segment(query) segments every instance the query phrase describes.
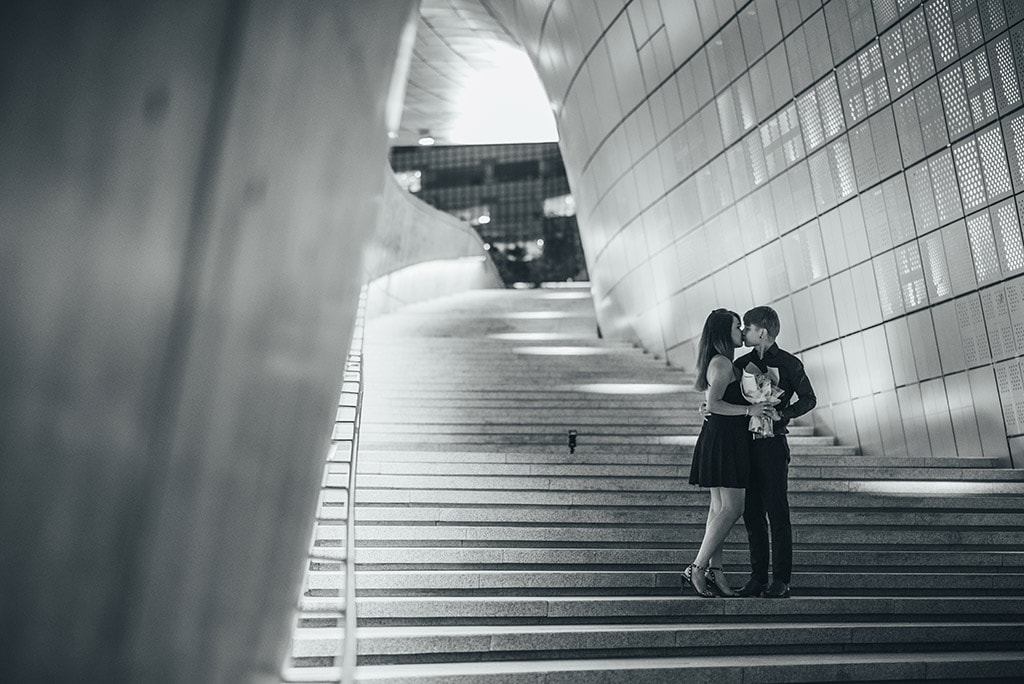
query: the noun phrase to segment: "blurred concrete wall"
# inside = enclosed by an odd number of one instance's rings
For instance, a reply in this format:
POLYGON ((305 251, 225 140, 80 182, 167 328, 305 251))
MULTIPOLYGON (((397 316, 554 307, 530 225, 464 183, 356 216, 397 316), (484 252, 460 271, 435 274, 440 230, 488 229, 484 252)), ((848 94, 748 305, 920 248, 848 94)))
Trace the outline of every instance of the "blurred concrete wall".
POLYGON ((401 30, 414 16, 414 2, 286 2, 231 0, 57 3, 34 0, 8 3, 0 31, 0 681, 205 682, 276 681, 283 655, 359 289, 363 281, 361 247, 376 223, 386 166, 385 104, 401 30))
POLYGON ((377 228, 366 249, 365 270, 368 284, 367 316, 371 318, 396 310, 408 304, 471 289, 500 288, 503 284, 497 269, 477 231, 465 222, 426 203, 402 188, 389 170, 384 186, 383 205, 377 228))

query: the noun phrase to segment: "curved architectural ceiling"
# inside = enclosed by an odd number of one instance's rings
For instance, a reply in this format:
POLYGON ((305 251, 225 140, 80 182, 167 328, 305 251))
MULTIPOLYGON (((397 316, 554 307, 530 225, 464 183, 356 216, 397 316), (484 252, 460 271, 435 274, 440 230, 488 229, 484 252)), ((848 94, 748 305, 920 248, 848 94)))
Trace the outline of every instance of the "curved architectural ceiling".
POLYGON ((441 145, 534 142, 548 142, 557 140, 554 118, 539 78, 527 55, 514 38, 479 0, 422 0, 420 18, 410 70, 400 128, 393 133, 392 145, 414 145, 427 134, 441 145))

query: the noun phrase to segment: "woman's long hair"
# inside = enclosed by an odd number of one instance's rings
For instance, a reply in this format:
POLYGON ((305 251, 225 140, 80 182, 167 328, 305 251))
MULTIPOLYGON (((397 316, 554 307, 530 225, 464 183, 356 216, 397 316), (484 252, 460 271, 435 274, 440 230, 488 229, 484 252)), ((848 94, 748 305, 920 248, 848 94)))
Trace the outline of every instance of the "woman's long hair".
POLYGON ((707 371, 714 354, 720 354, 728 358, 733 359, 735 349, 732 337, 732 328, 734 321, 741 321, 739 315, 732 311, 724 309, 715 309, 710 313, 705 322, 698 348, 695 386, 697 390, 703 391, 708 388, 707 371))

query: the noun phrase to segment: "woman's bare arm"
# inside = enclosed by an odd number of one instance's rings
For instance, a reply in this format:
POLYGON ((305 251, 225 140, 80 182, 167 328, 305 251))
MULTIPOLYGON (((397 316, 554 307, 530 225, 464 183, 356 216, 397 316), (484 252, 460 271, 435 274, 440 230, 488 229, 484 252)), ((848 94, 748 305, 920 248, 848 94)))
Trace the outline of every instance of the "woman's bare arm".
POLYGON ((752 406, 733 404, 722 400, 728 384, 734 380, 732 363, 724 356, 716 355, 711 360, 707 373, 709 386, 706 392, 708 411, 713 414, 729 416, 754 415, 757 408, 752 406))

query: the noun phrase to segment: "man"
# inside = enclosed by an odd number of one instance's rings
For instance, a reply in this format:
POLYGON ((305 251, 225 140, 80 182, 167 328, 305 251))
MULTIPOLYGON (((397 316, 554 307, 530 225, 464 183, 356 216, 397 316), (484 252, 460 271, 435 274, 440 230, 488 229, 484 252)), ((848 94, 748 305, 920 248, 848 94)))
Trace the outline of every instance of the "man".
POLYGON ((750 452, 750 478, 745 496, 744 524, 747 530, 752 571, 750 579, 737 593, 741 596, 760 596, 766 598, 789 598, 792 569, 792 535, 788 499, 788 468, 790 452, 786 436, 789 421, 810 411, 816 404, 815 394, 801 362, 793 355, 780 349, 775 341, 780 331, 779 316, 769 306, 757 306, 743 315, 743 342, 753 350, 733 362, 741 372, 752 363, 762 373, 768 373, 770 368, 778 370, 778 386, 782 393, 773 413, 773 436, 752 438, 750 452), (769 528, 772 560, 772 582, 768 584, 769 554, 769 528), (799 400, 790 404, 795 393, 799 400))

